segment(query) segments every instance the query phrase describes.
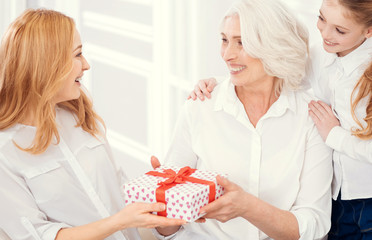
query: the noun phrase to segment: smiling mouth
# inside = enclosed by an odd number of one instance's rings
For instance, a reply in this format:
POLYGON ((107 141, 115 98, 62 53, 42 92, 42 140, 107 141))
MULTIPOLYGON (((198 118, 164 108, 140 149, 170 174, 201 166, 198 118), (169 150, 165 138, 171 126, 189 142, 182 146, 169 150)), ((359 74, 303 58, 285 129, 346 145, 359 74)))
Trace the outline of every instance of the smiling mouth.
POLYGON ((324 39, 324 43, 329 46, 334 46, 338 44, 325 40, 324 39))
POLYGON ((229 69, 232 74, 235 74, 240 72, 246 68, 246 66, 243 66, 239 67, 235 67, 237 68, 230 67, 229 69))

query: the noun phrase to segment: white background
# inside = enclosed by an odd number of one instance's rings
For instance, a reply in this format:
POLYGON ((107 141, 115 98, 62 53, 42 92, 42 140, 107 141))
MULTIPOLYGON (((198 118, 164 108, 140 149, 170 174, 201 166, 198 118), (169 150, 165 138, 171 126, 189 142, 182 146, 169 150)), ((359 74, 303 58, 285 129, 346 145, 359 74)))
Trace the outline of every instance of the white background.
MULTIPOLYGON (((183 104, 189 91, 198 79, 219 75, 229 74, 219 55, 219 47, 220 41, 218 27, 222 16, 231 4, 233 0, 63 0, 0 0, 0 33, 3 34, 9 23, 25 9, 42 7, 58 10, 74 18, 82 38, 84 54, 92 68, 84 75, 83 83, 91 93, 97 111, 105 120, 107 127, 109 140, 113 148, 115 157, 129 177, 135 177, 150 169, 149 161, 152 154, 162 159, 164 157, 179 109, 183 104)), ((285 1, 308 27, 312 43, 319 39, 319 34, 316 29, 317 14, 322 0, 287 0, 285 1)))

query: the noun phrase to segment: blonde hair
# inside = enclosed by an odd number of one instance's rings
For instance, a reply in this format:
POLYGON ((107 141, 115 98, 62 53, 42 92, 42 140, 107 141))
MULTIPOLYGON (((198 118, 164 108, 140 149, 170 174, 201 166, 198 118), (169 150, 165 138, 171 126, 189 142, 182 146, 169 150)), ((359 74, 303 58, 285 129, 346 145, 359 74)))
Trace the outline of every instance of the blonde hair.
MULTIPOLYGON (((73 19, 57 11, 42 9, 28 9, 15 20, 9 27, 1 42, 0 53, 0 131, 9 128, 16 124, 25 122, 30 115, 34 114, 34 123, 37 129, 32 145, 27 148, 21 148, 15 143, 19 148, 32 154, 39 154, 44 152, 52 142, 53 138, 59 143, 59 135, 55 117, 55 105, 53 99, 61 88, 72 69, 72 53, 75 24, 73 19)), ((57 104, 75 115, 77 126, 95 136, 101 133, 96 119, 104 125, 102 120, 93 110, 91 101, 81 89, 81 96, 77 99, 57 104)))
POLYGON ((351 0, 338 0, 339 4, 344 7, 348 10, 347 14, 351 14, 351 16, 357 23, 362 24, 366 27, 371 27, 372 25, 372 0, 357 0, 359 1, 351 0))
MULTIPOLYGON (((351 133, 361 139, 367 140, 372 138, 372 62, 359 80, 357 84, 354 88, 351 97, 351 112, 353 118, 360 128, 360 129, 353 128, 351 133), (355 111, 357 107, 361 100, 366 98, 368 101, 366 111, 366 116, 364 119, 367 124, 364 128, 356 116, 355 111)), ((366 27, 372 27, 372 0, 338 0, 339 4, 346 8, 351 15, 357 23, 362 24, 366 27)))
POLYGON ((356 122, 359 125, 360 129, 352 129, 352 133, 356 136, 361 139, 367 140, 372 139, 372 62, 359 80, 352 93, 351 98, 351 102, 352 110, 351 110, 353 118, 356 122), (366 116, 364 119, 367 124, 364 128, 357 118, 355 112, 357 106, 364 97, 368 99, 366 110, 366 116), (357 94, 355 98, 354 97, 357 91, 357 94))
POLYGON ((279 93, 283 87, 294 90, 300 88, 302 80, 306 73, 306 68, 308 52, 308 34, 307 29, 288 9, 283 3, 277 0, 239 0, 226 13, 221 25, 221 29, 226 18, 235 14, 239 15, 241 28, 241 37, 244 50, 252 57, 260 59, 267 74, 277 77, 280 81, 275 92, 279 93))

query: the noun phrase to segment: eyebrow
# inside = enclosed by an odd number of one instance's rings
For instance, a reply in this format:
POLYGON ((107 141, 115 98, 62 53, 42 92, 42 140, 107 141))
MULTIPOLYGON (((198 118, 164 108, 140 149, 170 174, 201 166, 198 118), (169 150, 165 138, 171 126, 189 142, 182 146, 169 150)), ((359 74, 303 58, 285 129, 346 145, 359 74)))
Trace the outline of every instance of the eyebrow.
POLYGON ((73 52, 80 48, 82 48, 82 45, 80 45, 76 47, 73 51, 73 52))
MULTIPOLYGON (((241 39, 241 36, 234 36, 231 38, 236 39, 241 39)), ((223 36, 227 36, 225 34, 221 32, 222 37, 223 36)))
MULTIPOLYGON (((338 28, 341 28, 345 30, 349 31, 349 29, 339 25, 334 25, 338 28)), ((326 20, 326 19, 322 13, 320 9, 319 11, 320 15, 326 20)))

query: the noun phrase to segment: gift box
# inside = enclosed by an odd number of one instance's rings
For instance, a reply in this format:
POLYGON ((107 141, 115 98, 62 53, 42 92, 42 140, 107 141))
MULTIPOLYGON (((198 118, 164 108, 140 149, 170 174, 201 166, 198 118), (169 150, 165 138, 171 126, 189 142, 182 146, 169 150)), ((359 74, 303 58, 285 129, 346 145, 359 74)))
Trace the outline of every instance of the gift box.
POLYGON ((162 202, 166 204, 166 210, 162 212, 153 213, 170 218, 183 219, 191 223, 202 216, 199 214, 200 208, 217 199, 224 193, 224 189, 216 181, 216 176, 221 174, 206 171, 202 171, 188 167, 181 168, 177 167, 166 167, 162 166, 153 171, 151 171, 140 177, 132 180, 124 185, 125 204, 137 202, 144 202, 149 203, 162 202))

